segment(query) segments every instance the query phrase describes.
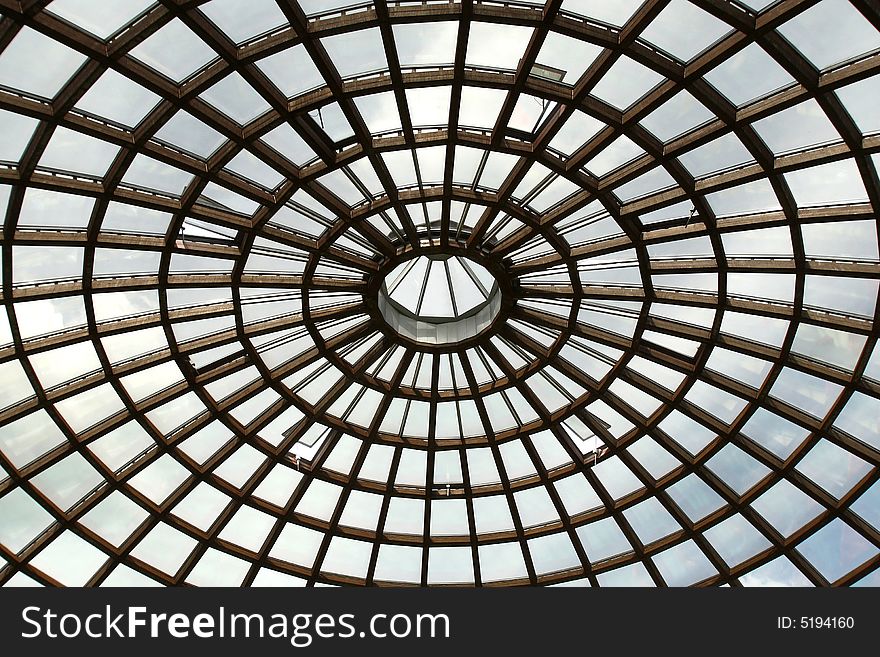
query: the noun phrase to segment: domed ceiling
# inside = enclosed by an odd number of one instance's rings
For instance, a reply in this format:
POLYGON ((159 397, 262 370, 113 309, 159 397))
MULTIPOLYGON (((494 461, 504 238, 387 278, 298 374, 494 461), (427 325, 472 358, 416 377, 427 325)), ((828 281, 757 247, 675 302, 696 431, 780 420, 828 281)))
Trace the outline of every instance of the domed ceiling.
POLYGON ((0 583, 7 585, 745 585, 880 585, 880 354, 877 348, 880 48, 878 5, 868 1, 620 0, 342 2, 338 0, 169 1, 25 0, 0 4, 0 205, 4 210, 0 328, 0 583))

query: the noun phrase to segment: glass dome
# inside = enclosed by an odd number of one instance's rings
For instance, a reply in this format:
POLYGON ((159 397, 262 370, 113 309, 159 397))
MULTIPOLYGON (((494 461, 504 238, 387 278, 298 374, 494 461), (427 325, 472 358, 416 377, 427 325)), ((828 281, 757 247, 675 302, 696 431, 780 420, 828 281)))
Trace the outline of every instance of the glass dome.
POLYGON ((1 585, 327 585, 816 586, 880 584, 880 366, 878 296, 880 18, 873 3, 857 1, 636 0, 456 1, 217 0, 190 2, 56 0, 4 5, 0 44, 0 206, 4 211, 0 329, 0 577, 1 585))
POLYGON ((392 329, 403 337, 424 344, 460 344, 477 336, 490 327, 500 311, 502 300, 498 283, 486 268, 466 257, 446 254, 428 256, 422 255, 403 262, 393 269, 380 288, 378 302, 382 316, 392 329))

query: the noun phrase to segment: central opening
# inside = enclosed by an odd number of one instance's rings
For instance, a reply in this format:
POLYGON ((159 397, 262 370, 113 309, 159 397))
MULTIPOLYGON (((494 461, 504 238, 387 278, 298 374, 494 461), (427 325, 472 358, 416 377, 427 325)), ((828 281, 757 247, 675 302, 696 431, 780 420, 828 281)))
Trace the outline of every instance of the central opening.
POLYGON ((429 344, 447 344, 460 342, 475 337, 490 326, 500 311, 501 297, 497 281, 485 267, 466 257, 457 255, 422 255, 401 263, 386 276, 379 293, 379 309, 386 322, 399 334, 413 341, 429 344))

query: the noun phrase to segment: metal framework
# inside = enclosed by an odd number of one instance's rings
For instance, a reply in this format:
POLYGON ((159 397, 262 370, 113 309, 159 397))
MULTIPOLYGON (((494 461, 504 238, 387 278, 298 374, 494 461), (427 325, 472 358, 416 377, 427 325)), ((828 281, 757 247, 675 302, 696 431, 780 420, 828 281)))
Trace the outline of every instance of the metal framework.
MULTIPOLYGON (((307 15, 294 0, 276 0, 284 24, 237 42, 209 17, 212 2, 164 0, 146 7, 103 39, 57 14, 46 0, 0 0, 0 48, 4 52, 32 30, 86 57, 51 99, 7 86, 0 87, 0 109, 37 120, 20 158, 0 165, 0 183, 9 187, 2 246, 2 300, 11 338, 0 349, 0 366, 21 367, 23 392, 0 412, 0 525, 1 584, 26 576, 47 585, 125 582, 252 584, 269 583, 395 585, 590 583, 739 585, 790 572, 795 583, 829 586, 878 581, 880 544, 877 516, 880 388, 877 300, 863 296, 868 313, 816 299, 877 288, 878 135, 860 128, 840 91, 878 75, 880 50, 821 68, 784 35, 785 27, 824 3, 782 0, 757 11, 735 0, 694 0, 691 5, 724 25, 724 35, 685 61, 652 44, 645 31, 675 2, 646 0, 619 26, 577 14, 562 1, 371 2, 307 15), (384 323, 376 300, 384 279, 400 262, 416 255, 460 254, 485 266, 499 282, 503 306, 491 330, 460 344, 430 346, 406 340, 384 323), (737 106, 711 82, 712 73, 756 43, 792 81, 737 106), (138 46, 178 20, 216 55, 178 83, 137 58, 138 46), (158 97, 155 106, 131 127, 78 107, 107 71, 115 71, 158 97), (776 153, 762 136, 760 122, 814 101, 837 133, 833 140, 776 153), (791 177, 822 165, 852 167, 867 195, 855 201, 799 204, 791 177), (64 129, 111 145, 116 152, 103 176, 53 169, 43 163, 64 129), (469 64, 469 36, 477 24, 527 28, 528 44, 510 68, 469 64), (396 27, 455 25, 454 61, 422 66, 401 63, 396 27), (365 34, 377 27, 387 68, 342 77, 325 39, 365 34), (596 47, 598 54, 577 80, 533 75, 546 42, 561 35, 596 47), (36 189, 93 202, 83 225, 27 225, 23 209, 36 189), (73 277, 23 280, 15 268, 25 247, 81 249, 82 271, 73 277), (852 226, 872 226, 874 257, 817 252, 803 237, 813 227, 852 226), (262 64, 292 49, 313 62, 324 83, 289 97, 262 64), (660 78, 621 109, 596 91, 620 61, 635 62, 660 78), (685 92, 713 115, 670 138, 656 137, 645 120, 685 92), (210 103, 210 91, 237 74, 267 108, 242 125, 210 103), (21 331, 23 303, 83 300, 84 318, 48 331, 21 331), (221 145, 204 157, 158 134, 182 111, 223 136, 221 145), (749 155, 738 165, 692 174, 687 156, 722 139, 736 139, 749 155), (135 161, 144 157, 188 175, 179 194, 127 181, 135 161), (46 362, 87 342, 98 366, 47 386, 46 362), (490 126, 462 122, 463 95, 474 89, 498 90, 504 97, 490 126), (440 88, 449 91, 448 121, 428 126, 413 122, 414 91, 440 88), (712 194, 741 194, 754 182, 772 189, 773 207, 721 213, 712 194), (365 117, 363 100, 390 91, 401 128, 373 134, 365 117), (139 217, 126 231, 106 219, 120 206, 167 215, 167 228, 152 233, 139 217), (584 114, 602 125, 569 152, 557 144, 567 122, 584 114), (514 126, 518 104, 534 97, 548 110, 531 132, 514 126), (268 136, 279 128, 297 136, 315 156, 300 163, 268 136), (237 165, 243 152, 272 168, 280 181, 270 188, 237 165), (605 172, 590 164, 623 141, 636 153, 605 172), (323 126, 330 107, 338 107, 352 134, 337 140, 323 126), (501 154, 512 163, 498 185, 481 184, 481 176, 501 154), (137 251, 156 259, 155 271, 125 271, 123 258, 137 251), (442 148, 443 180, 428 179, 423 152, 442 148), (479 153, 475 172, 465 183, 455 172, 466 147, 479 153), (156 292, 156 307, 126 312, 122 299, 156 292), (145 343, 121 357, 107 345, 126 336, 145 343), (400 158, 409 158, 416 184, 400 182, 400 158), (791 242, 782 253, 766 248, 771 232, 791 242), (109 275, 101 267, 117 252, 121 268, 109 275), (82 580, 64 579, 72 564, 82 580), (660 172, 668 182, 644 185, 660 172)), ((858 19, 880 30, 878 2, 851 0, 858 19)))

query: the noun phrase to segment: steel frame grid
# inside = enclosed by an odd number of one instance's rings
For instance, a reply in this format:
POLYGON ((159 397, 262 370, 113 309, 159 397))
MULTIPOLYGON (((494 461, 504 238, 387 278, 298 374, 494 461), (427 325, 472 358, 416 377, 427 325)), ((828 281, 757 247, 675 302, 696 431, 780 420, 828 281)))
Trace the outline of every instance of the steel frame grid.
MULTIPOLYGON (((838 218, 875 217, 880 200, 880 181, 869 157, 880 150, 877 135, 863 136, 832 91, 877 73, 880 53, 821 72, 774 30, 816 2, 782 1, 757 14, 735 2, 699 0, 694 3, 735 30, 685 64, 637 39, 668 2, 648 0, 620 30, 561 11, 561 0, 549 0, 545 6, 468 1, 432 5, 383 2, 308 18, 295 2, 278 0, 290 26, 236 45, 198 9, 202 2, 161 2, 104 42, 44 11, 48 3, 1 0, 0 47, 5 48, 24 25, 37 30, 90 57, 51 101, 0 89, 0 107, 41 121, 19 164, 0 168, 0 181, 14 185, 3 227, 3 297, 15 340, 0 352, 2 362, 18 358, 37 395, 0 412, 4 424, 43 408, 67 434, 68 442, 19 470, 0 453, 0 463, 9 475, 0 494, 19 486, 52 515, 56 523, 17 555, 0 546, 8 565, 0 573, 2 583, 21 570, 44 584, 58 584, 28 560, 67 528, 111 556, 88 583, 98 586, 120 562, 167 584, 181 584, 210 546, 249 560, 248 585, 263 565, 308 578, 308 582, 374 584, 379 545, 386 543, 423 546, 421 585, 428 584, 428 546, 471 546, 476 586, 481 586, 478 546, 514 540, 521 544, 528 577, 511 583, 537 584, 595 577, 622 564, 642 562, 658 586, 664 581, 649 556, 691 538, 719 573, 701 584, 739 584, 737 577, 784 554, 817 586, 827 582, 793 546, 837 517, 877 545, 878 532, 848 507, 879 478, 877 469, 838 501, 793 468, 822 436, 877 466, 877 451, 831 425, 854 391, 880 396, 878 385, 861 376, 878 336, 878 320, 821 312, 802 306, 807 273, 879 278, 877 263, 807 259, 798 226, 838 218), (312 311, 304 294, 302 313, 245 325, 240 286, 363 292, 384 267, 333 244, 341 235, 354 231, 388 261, 420 240, 411 210, 431 199, 443 203, 438 248, 478 253, 506 266, 514 277, 559 263, 576 282, 579 259, 619 250, 621 241, 635 250, 643 287, 636 289, 578 285, 509 289, 506 313, 559 333, 551 349, 541 346, 506 324, 498 333, 539 359, 491 384, 479 384, 466 358, 461 361, 467 382, 454 395, 475 400, 486 435, 459 445, 470 535, 431 537, 432 480, 420 491, 394 486, 401 453, 397 448, 385 486, 324 469, 329 443, 311 465, 310 476, 342 484, 342 493, 329 522, 293 512, 306 487, 302 483, 282 509, 251 495, 274 464, 282 461, 298 434, 273 447, 257 434, 290 403, 335 429, 363 438, 350 472, 358 472, 373 441, 426 449, 429 479, 436 449, 451 447, 433 434, 436 403, 446 398, 437 386, 439 359, 435 358, 429 392, 400 384, 417 352, 409 345, 391 381, 382 383, 363 374, 369 363, 398 341, 369 310, 369 301, 312 311), (367 381, 385 394, 371 426, 365 430, 323 414, 343 390, 339 385, 313 408, 291 394, 279 380, 286 374, 323 357, 353 380, 367 381), (735 107, 701 76, 752 42, 760 44, 797 82, 742 107, 735 107), (178 85, 136 60, 127 51, 177 17, 220 55, 178 85), (775 157, 751 124, 808 99, 816 99, 842 137, 842 141, 775 157), (858 167, 870 201, 840 207, 798 208, 782 174, 851 157, 858 167), (163 99, 133 130, 84 115, 72 107, 107 69, 117 70, 163 99), (720 334, 721 311, 709 330, 648 315, 650 302, 665 302, 789 319, 787 338, 778 348, 720 334), (450 68, 404 71, 396 54, 392 24, 457 20, 457 57, 450 68), (42 170, 37 164, 55 129, 61 125, 122 147, 101 179, 42 170), (136 404, 119 381, 121 376, 239 339, 245 347, 209 373, 184 372, 186 381, 136 404), (30 187, 84 195, 97 200, 86 230, 24 231, 16 226, 25 191, 30 187), (642 481, 642 490, 614 501, 557 421, 576 412, 642 481), (82 279, 21 288, 12 285, 12 246, 81 245, 86 253, 82 279), (476 20, 535 28, 517 71, 480 70, 465 64, 470 22, 476 20), (88 326, 23 342, 11 309, 13 302, 83 294, 88 326), (527 75, 550 30, 599 45, 604 51, 573 87, 527 75), (822 515, 785 540, 748 504, 784 476, 826 508, 822 515), (389 71, 378 76, 342 79, 319 39, 370 27, 380 27, 389 71), (75 450, 106 478, 104 484, 68 512, 59 509, 29 481, 75 450), (233 260, 232 274, 171 274, 170 261, 186 215, 241 231, 232 245, 189 243, 186 252, 233 260), (800 321, 863 335, 868 341, 852 374, 790 352, 800 321), (95 346, 103 371, 46 392, 25 356, 87 339, 95 346), (839 383, 845 389, 822 422, 768 395, 783 366, 839 383), (623 112, 589 95, 592 88, 623 53, 666 78, 623 112), (451 181, 456 144, 518 155, 518 163, 498 190, 462 189, 451 181), (149 511, 149 517, 119 549, 76 522, 116 489, 149 511), (302 43, 327 84, 288 100, 253 62, 302 43), (718 117, 664 144, 637 122, 684 88, 718 117), (740 428, 760 405, 811 431, 809 438, 784 462, 741 436, 740 428), (773 547, 730 569, 701 531, 740 512, 771 542, 773 547), (197 539, 197 546, 173 577, 129 555, 133 547, 161 520, 197 539), (675 157, 732 131, 755 157, 755 164, 694 180, 675 157), (381 153, 446 145, 446 174, 441 187, 423 186, 415 157, 418 188, 398 191, 381 153), (133 417, 154 437, 155 445, 134 464, 112 473, 86 446, 133 417), (725 258, 721 234, 744 227, 790 226, 794 258, 725 258), (272 108, 242 127, 197 96, 235 70, 272 108), (126 405, 124 411, 76 435, 53 403, 108 382, 126 405), (781 204, 781 211, 716 219, 704 195, 755 180, 769 180, 781 204), (176 111, 184 108, 227 139, 207 160, 165 145, 152 137, 176 111), (569 179, 584 190, 539 216, 512 195, 534 161, 569 179), (336 222, 317 240, 266 225, 300 188, 336 213, 336 222), (180 199, 121 183, 127 168, 140 152, 196 175, 180 199), (740 498, 703 464, 732 442, 774 473, 740 498), (102 218, 112 200, 170 212, 174 217, 164 237, 102 233, 102 218), (552 227, 597 199, 626 236, 571 248, 552 227), (575 321, 580 300, 605 298, 643 301, 632 339, 575 321), (432 401, 431 431, 422 443, 379 433, 379 423, 395 395, 432 401), (791 273, 796 279, 794 304, 753 301, 726 293, 727 272, 791 273), (247 274, 244 266, 258 234, 310 253, 303 276, 247 274), (385 190, 367 203, 351 208, 317 178, 366 157, 385 190), (91 278, 97 248, 142 248, 162 253, 158 276, 91 278), (294 361, 269 371, 247 338, 293 326, 305 326, 317 346, 294 361), (589 392, 563 412, 548 414, 523 379, 549 362, 589 392), (92 292, 159 289, 160 311, 145 317, 96 322, 92 292), (574 530, 599 517, 615 517, 635 551, 597 564, 591 563, 574 530), (496 435, 480 395, 512 385, 541 415, 538 422, 496 435), (159 506, 126 482, 167 452, 191 471, 188 480, 159 506), (414 129, 403 90, 440 84, 452 87, 449 124, 431 132, 414 129), (135 328, 162 326, 170 348, 118 366, 109 359, 99 338, 135 328), (759 390, 703 368, 714 345, 771 360, 774 366, 759 390), (233 498, 206 533, 172 516, 169 510, 204 480, 233 498), (494 129, 478 132, 459 126, 458 101, 465 85, 504 89, 506 98, 494 129), (246 503, 276 515, 275 526, 257 554, 217 537, 230 518, 246 503), (626 352, 602 381, 595 381, 557 355, 571 334, 626 352), (365 580, 320 571, 333 535, 366 538, 374 543, 365 580), (288 520, 326 532, 312 568, 290 564, 268 555, 288 520), (669 496, 667 486, 693 473, 724 498, 723 510, 694 524, 669 496), (533 566, 527 539, 566 531, 582 564, 569 571, 540 575, 533 566), (622 511, 655 496, 683 530, 643 547, 622 511), (152 426, 144 413, 192 389, 208 410, 169 439, 152 426), (353 98, 385 90, 393 91, 404 127, 395 135, 371 136, 353 98), (750 402, 729 427, 683 397, 697 377, 750 402), (523 92, 560 103, 530 143, 510 136, 506 124, 523 92), (718 437, 695 458, 656 426, 674 408, 718 432, 718 437), (568 159, 546 146, 576 108, 608 124, 568 159), (552 483, 580 470, 602 499, 603 508, 571 519, 552 483), (178 444, 217 417, 237 436, 201 466, 180 451, 178 444), (475 529, 473 497, 503 492, 512 513, 514 530, 485 536, 475 529), (383 525, 394 495, 425 500, 423 536, 387 535, 383 525), (213 468, 243 442, 269 457, 240 490, 213 473, 213 468), (621 134, 645 150, 645 155, 596 180, 580 168, 621 134), (269 130, 288 122, 318 155, 317 161, 298 168, 260 140, 269 130), (683 462, 657 482, 625 448, 642 435, 650 435, 683 462), (513 493, 540 484, 549 494, 560 519, 550 525, 525 529, 513 493), (375 532, 338 524, 351 491, 380 491, 384 500, 375 532), (700 235, 709 237, 716 257, 663 263, 649 258, 647 246, 700 235), (718 272, 717 295, 653 288, 651 274, 666 271, 718 272), (272 191, 222 168, 245 149, 283 173, 285 181, 272 191), (660 164, 678 186, 621 204, 611 191, 660 164), (331 144, 308 112, 333 99, 356 132, 351 144, 331 144), (192 286, 232 288, 233 300, 189 309, 169 309, 166 290, 192 286), (261 204, 250 218, 198 202, 207 183, 215 182, 261 204), (472 442, 490 447, 501 480, 497 485, 471 487, 465 451, 472 442), (219 316, 233 312, 236 327, 179 345, 171 322, 219 316), (256 366, 263 378, 219 403, 202 386, 249 366, 256 366), (670 391, 625 367, 636 354, 686 375, 678 390, 670 391), (636 427, 617 441, 581 409, 599 397, 636 427), (529 436, 547 427, 557 436, 573 462, 548 472, 529 436), (520 438, 537 471, 522 481, 508 478, 499 445, 520 438), (647 419, 607 387, 619 378, 663 401, 660 409, 647 419), (246 427, 228 413, 238 402, 270 387, 282 397, 246 427), (649 329, 703 341, 693 359, 640 340, 649 329), (637 216, 688 199, 698 218, 642 226, 637 216), (466 240, 451 233, 450 202, 461 201, 482 211, 466 240), (392 242, 364 220, 391 209, 402 219, 407 244, 392 242), (516 305, 517 298, 570 298, 572 310, 568 320, 516 305), (376 330, 383 334, 379 343, 355 366, 338 356, 339 350, 376 330), (483 238, 502 213, 518 219, 524 226, 488 250, 483 238), (346 319, 366 310, 368 321, 326 342, 315 323, 346 319), (538 235, 555 253, 515 264, 510 254, 538 235), (321 261, 337 262, 363 272, 363 282, 317 276, 321 261)), ((852 3, 875 26, 880 25, 878 3, 858 0, 852 3)), ((835 584, 850 584, 880 564, 876 556, 835 584)), ((487 339, 476 343, 503 368, 506 362, 487 339)))

